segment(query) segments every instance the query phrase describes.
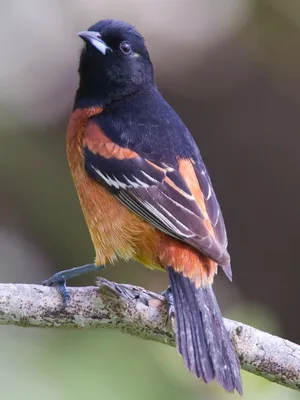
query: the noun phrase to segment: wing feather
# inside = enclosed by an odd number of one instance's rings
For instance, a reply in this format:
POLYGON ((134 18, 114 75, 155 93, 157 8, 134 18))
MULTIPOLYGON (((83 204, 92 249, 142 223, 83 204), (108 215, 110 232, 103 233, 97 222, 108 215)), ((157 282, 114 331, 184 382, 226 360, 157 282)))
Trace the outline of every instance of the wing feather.
POLYGON ((205 210, 199 206, 197 200, 179 170, 178 164, 171 167, 162 163, 158 163, 140 156, 123 159, 118 159, 101 155, 85 146, 85 167, 88 174, 94 179, 105 186, 126 206, 146 221, 167 234, 189 244, 221 265, 227 265, 229 261, 229 256, 226 250, 227 240, 224 239, 224 232, 227 237, 222 216, 208 175, 204 165, 199 165, 195 170, 199 186, 205 202, 205 210))

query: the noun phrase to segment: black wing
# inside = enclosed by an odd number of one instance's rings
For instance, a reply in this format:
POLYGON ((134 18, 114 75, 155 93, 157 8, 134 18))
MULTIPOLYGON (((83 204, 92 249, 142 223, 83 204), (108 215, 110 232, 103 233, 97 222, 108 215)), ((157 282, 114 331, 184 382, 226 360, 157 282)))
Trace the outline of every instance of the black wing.
POLYGON ((86 171, 93 179, 104 185, 126 206, 146 221, 165 233, 189 244, 221 265, 225 267, 230 264, 230 259, 226 249, 227 244, 226 233, 222 216, 211 183, 204 165, 199 163, 195 169, 195 173, 197 177, 197 183, 204 198, 205 208, 201 207, 187 184, 184 176, 180 173, 178 165, 166 165, 162 163, 156 163, 135 153, 135 156, 124 158, 116 157, 117 153, 114 148, 114 156, 103 155, 86 146, 84 150, 86 171))

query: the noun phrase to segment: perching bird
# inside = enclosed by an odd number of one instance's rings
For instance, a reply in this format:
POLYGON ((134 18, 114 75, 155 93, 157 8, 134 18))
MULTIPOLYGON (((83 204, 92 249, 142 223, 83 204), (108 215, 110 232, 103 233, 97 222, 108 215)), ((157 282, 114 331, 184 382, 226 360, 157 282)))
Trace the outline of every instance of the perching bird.
POLYGON ((188 369, 207 383, 215 379, 227 390, 242 392, 239 362, 225 328, 219 307, 211 286, 219 264, 231 281, 230 257, 227 251, 227 238, 223 218, 207 171, 197 146, 190 133, 180 118, 160 94, 155 83, 153 67, 143 37, 129 23, 113 20, 104 20, 77 34, 86 42, 80 57, 79 69, 80 81, 67 133, 67 151, 69 163, 82 208, 96 252, 95 263, 59 272, 42 284, 56 285, 66 306, 70 297, 66 287, 66 280, 93 270, 99 270, 118 258, 138 260, 149 268, 167 271, 175 310, 177 347, 188 369))

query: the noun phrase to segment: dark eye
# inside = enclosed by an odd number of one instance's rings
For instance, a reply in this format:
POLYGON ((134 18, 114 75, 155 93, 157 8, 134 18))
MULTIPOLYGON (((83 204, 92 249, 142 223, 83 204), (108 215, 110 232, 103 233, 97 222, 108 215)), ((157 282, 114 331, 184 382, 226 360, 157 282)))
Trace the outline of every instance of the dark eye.
POLYGON ((131 45, 129 41, 123 41, 122 43, 121 41, 120 47, 119 45, 121 51, 122 51, 123 54, 128 55, 131 51, 131 45))

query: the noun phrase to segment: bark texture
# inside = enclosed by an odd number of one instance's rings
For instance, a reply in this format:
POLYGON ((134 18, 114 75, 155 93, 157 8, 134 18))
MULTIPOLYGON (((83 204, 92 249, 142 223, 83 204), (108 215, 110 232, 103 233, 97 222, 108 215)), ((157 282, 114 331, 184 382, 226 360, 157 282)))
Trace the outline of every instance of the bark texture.
MULTIPOLYGON (((133 335, 175 346, 174 322, 166 324, 167 316, 166 304, 162 296, 139 287, 114 283, 102 278, 97 278, 97 287, 85 287, 69 288, 71 296, 71 303, 64 311, 61 307, 61 299, 55 288, 24 284, 0 284, 0 325, 16 325, 24 327, 42 327, 65 328, 71 327, 86 328, 116 328, 133 335)), ((235 321, 224 319, 226 327, 239 357, 243 369, 277 383, 300 391, 300 346, 289 341, 235 321)))

